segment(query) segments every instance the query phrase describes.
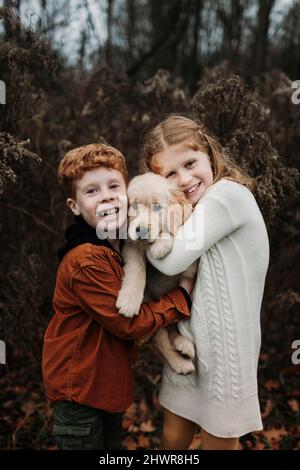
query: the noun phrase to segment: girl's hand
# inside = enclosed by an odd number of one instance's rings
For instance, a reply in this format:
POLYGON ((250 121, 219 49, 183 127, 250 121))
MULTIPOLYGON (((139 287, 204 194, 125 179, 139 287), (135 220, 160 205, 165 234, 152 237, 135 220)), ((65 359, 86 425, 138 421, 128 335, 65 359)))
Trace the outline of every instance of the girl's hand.
POLYGON ((188 277, 184 274, 182 274, 179 281, 179 286, 183 287, 188 293, 190 296, 191 294, 195 283, 196 275, 192 277, 188 277))

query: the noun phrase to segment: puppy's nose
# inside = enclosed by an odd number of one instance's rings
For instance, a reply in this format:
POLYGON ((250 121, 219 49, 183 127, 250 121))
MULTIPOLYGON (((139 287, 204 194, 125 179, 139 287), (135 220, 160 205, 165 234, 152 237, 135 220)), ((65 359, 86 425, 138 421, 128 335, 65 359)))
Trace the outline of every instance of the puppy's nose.
POLYGON ((147 238, 148 232, 148 231, 147 227, 143 226, 137 226, 136 228, 136 232, 140 239, 141 238, 147 238))

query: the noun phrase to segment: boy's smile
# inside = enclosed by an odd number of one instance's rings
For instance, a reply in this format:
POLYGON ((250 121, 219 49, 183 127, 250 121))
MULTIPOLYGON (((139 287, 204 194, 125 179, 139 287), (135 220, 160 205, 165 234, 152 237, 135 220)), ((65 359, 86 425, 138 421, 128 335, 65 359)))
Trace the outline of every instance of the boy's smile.
POLYGON ((97 229, 97 233, 107 233, 108 237, 117 238, 117 232, 127 221, 127 201, 126 186, 124 178, 120 171, 106 167, 100 167, 85 172, 81 179, 76 181, 76 192, 75 199, 70 198, 66 201, 75 215, 81 215, 90 226, 97 229))

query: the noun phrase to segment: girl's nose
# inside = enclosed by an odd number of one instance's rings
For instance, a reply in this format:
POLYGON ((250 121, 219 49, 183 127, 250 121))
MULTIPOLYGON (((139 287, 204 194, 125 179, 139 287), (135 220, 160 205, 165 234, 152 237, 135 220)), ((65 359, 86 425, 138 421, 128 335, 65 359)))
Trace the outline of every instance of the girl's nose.
POLYGON ((177 179, 178 186, 183 187, 187 186, 191 181, 192 179, 192 175, 185 171, 181 171, 183 172, 178 173, 178 181, 177 179))

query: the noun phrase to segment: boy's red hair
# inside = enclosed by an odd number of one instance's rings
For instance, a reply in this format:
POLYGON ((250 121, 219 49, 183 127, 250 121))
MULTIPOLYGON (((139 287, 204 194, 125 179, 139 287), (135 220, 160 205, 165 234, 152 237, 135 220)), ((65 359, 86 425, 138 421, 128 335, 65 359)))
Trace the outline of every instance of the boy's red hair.
POLYGON ((85 172, 102 166, 120 171, 123 175, 126 183, 128 182, 128 174, 124 156, 118 150, 111 146, 100 143, 90 144, 75 148, 65 154, 58 167, 58 178, 60 183, 64 186, 67 197, 75 198, 75 187, 74 182, 82 177, 85 172))

